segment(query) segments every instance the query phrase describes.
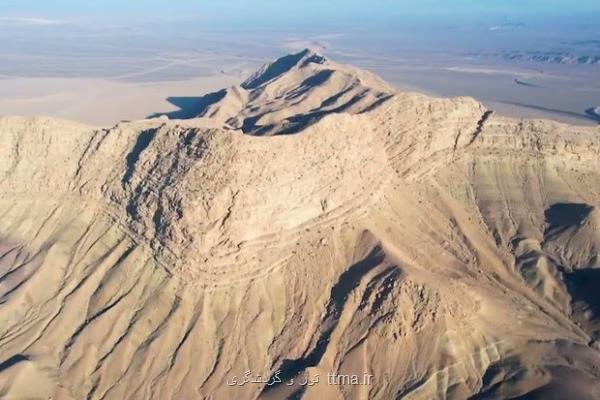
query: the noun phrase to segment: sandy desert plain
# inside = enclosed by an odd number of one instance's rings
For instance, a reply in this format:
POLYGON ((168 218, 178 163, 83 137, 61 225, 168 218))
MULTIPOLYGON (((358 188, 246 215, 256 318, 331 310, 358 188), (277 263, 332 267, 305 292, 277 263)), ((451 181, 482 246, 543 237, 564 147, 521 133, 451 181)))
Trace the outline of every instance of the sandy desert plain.
POLYGON ((45 23, 0 21, 0 35, 8 39, 0 49, 0 114, 5 115, 43 115, 71 119, 102 126, 110 126, 122 120, 134 120, 184 109, 178 116, 188 117, 186 111, 202 95, 239 83, 264 63, 286 54, 310 48, 339 61, 372 71, 399 89, 446 97, 471 96, 503 114, 519 117, 541 117, 577 124, 596 125, 600 119, 595 110, 600 100, 598 73, 600 66, 600 43, 594 39, 598 31, 592 26, 577 30, 564 28, 556 33, 561 39, 535 36, 558 28, 534 25, 527 27, 479 23, 460 28, 443 25, 434 29, 428 26, 384 27, 379 29, 349 28, 247 28, 202 28, 201 23, 149 23, 132 26, 112 25, 90 26, 75 22, 45 23))

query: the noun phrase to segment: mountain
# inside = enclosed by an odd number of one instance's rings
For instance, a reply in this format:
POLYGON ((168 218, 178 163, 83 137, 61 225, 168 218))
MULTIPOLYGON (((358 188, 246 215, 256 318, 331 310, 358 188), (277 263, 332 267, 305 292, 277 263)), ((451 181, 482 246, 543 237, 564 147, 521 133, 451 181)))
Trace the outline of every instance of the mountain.
POLYGON ((227 128, 238 129, 247 134, 258 136, 297 133, 309 125, 329 114, 340 113, 358 114, 375 107, 393 96, 395 90, 379 78, 367 72, 332 62, 308 49, 299 53, 286 56, 266 65, 240 85, 204 96, 200 101, 203 106, 197 111, 197 116, 210 118, 219 121, 227 128))
POLYGON ((1 222, 0 227, 0 398, 107 399, 280 399, 285 398, 410 399, 597 398, 600 391, 600 302, 595 289, 600 283, 598 252, 600 245, 600 138, 598 128, 571 126, 548 121, 504 118, 470 98, 441 99, 397 91, 369 73, 335 63, 306 50, 268 64, 239 87, 231 88, 191 120, 148 119, 100 129, 56 119, 7 117, 0 119, 1 222))

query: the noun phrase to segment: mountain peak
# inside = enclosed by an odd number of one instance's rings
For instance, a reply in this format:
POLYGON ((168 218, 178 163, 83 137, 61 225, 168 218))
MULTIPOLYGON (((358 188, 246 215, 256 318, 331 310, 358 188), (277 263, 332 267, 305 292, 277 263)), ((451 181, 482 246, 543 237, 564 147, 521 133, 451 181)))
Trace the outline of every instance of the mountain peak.
POLYGON ((324 64, 328 62, 327 58, 309 49, 305 49, 300 52, 293 54, 289 54, 263 66, 263 67, 247 79, 241 86, 245 89, 251 90, 259 87, 266 83, 274 80, 291 70, 305 67, 311 64, 324 64))
POLYGON ((368 72, 330 61, 325 57, 310 49, 305 49, 300 52, 287 55, 265 65, 239 86, 204 96, 199 102, 203 107, 194 115, 220 120, 227 129, 238 129, 247 134, 254 135, 269 135, 297 133, 328 115, 339 113, 358 114, 376 107, 391 98, 396 90, 368 72))

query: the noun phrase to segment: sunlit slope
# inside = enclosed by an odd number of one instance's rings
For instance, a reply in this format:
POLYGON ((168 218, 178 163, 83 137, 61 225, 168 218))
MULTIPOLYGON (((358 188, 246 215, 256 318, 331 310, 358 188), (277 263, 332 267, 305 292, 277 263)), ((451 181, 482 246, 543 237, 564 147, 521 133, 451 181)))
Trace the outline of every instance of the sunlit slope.
POLYGON ((593 399, 598 397, 600 304, 594 290, 598 283, 600 171, 598 129, 500 117, 469 98, 436 99, 417 94, 388 92, 385 85, 362 77, 372 75, 336 64, 336 75, 360 81, 368 92, 355 106, 318 113, 289 131, 288 106, 294 116, 322 106, 320 97, 339 94, 341 86, 329 79, 316 82, 306 96, 320 100, 308 105, 279 95, 260 102, 261 96, 300 84, 329 60, 304 51, 288 69, 268 66, 249 79, 244 90, 257 90, 252 113, 268 115, 270 129, 262 138, 231 124, 249 116, 229 104, 227 123, 218 112, 187 121, 149 120, 122 124, 104 131, 60 120, 0 118, 3 145, 0 149, 0 398, 103 399, 280 398, 417 399, 513 398, 520 396, 593 399), (343 385, 327 379, 329 373, 372 377, 368 385, 343 385), (235 376, 240 382, 249 369, 255 382, 229 386, 235 376), (283 382, 268 387, 265 383, 274 374, 283 382))

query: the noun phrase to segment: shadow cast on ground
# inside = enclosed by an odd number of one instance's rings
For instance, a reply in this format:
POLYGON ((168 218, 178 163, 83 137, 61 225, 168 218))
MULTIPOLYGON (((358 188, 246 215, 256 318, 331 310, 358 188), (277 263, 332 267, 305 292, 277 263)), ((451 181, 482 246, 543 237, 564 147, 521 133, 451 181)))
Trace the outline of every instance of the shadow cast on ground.
POLYGON ((596 114, 595 110, 592 108, 590 108, 581 113, 570 111, 544 107, 536 105, 510 101, 502 101, 501 103, 522 107, 535 110, 552 113, 564 116, 569 117, 580 119, 584 119, 589 120, 600 123, 600 115, 596 114))
POLYGON ((222 100, 226 94, 226 90, 221 90, 221 91, 210 93, 206 95, 198 97, 168 97, 166 100, 170 103, 179 108, 178 110, 162 113, 153 113, 146 118, 155 118, 163 116, 166 116, 170 119, 189 119, 202 116, 210 106, 222 100))

